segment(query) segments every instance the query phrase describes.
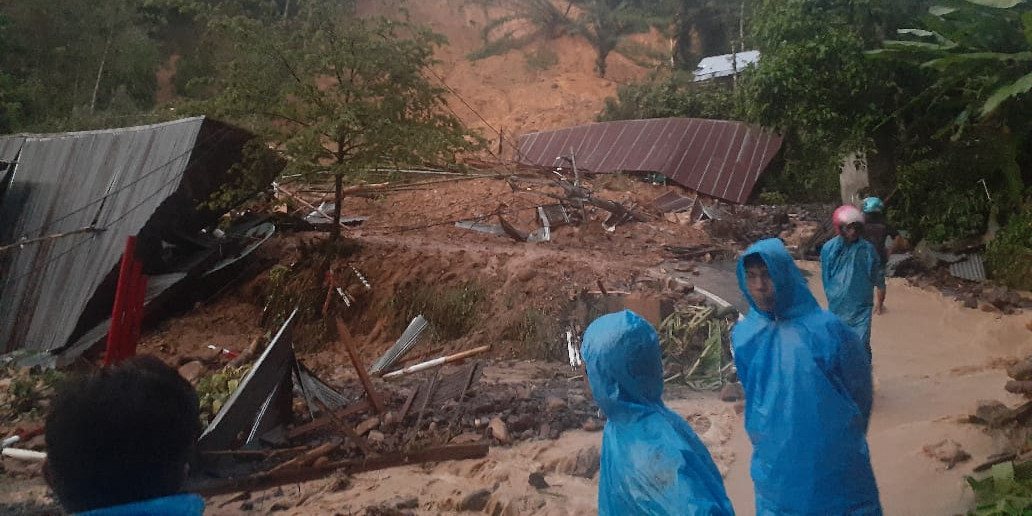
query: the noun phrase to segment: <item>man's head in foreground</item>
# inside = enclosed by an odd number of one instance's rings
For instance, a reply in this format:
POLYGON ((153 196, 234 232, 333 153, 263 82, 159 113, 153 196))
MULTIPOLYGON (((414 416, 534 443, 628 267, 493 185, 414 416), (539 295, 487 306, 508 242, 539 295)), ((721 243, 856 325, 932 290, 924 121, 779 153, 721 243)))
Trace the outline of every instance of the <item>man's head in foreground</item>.
POLYGON ((178 494, 184 482, 194 444, 201 430, 197 395, 189 383, 173 369, 155 357, 143 355, 132 358, 118 365, 72 380, 63 386, 51 406, 46 422, 47 463, 45 476, 65 509, 71 512, 79 512, 178 494))

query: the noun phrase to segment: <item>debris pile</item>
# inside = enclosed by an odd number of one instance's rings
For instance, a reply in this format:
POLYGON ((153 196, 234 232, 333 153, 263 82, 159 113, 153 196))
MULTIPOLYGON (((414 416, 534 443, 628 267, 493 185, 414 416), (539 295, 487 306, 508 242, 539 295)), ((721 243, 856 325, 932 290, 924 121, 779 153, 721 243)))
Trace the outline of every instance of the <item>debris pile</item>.
POLYGON ((722 388, 730 378, 733 366, 730 350, 730 329, 737 316, 733 309, 728 310, 702 304, 679 304, 672 313, 664 319, 657 329, 664 354, 665 382, 677 381, 697 390, 716 390, 722 388))
POLYGON ((428 324, 420 315, 393 347, 370 368, 360 362, 342 321, 337 319, 341 343, 360 381, 339 389, 326 384, 298 360, 290 343, 296 310, 249 369, 228 367, 197 382, 207 410, 214 415, 197 444, 204 458, 199 469, 218 480, 198 479, 192 489, 206 495, 256 489, 328 476, 335 471, 353 472, 411 463, 483 457, 491 444, 507 445, 525 439, 557 439, 562 431, 573 428, 600 429, 602 425, 583 381, 563 376, 544 379, 531 385, 480 382, 484 364, 475 361, 446 370, 441 366, 457 362, 490 348, 486 346, 392 371, 416 343, 428 324), (380 376, 380 382, 367 369, 380 376))

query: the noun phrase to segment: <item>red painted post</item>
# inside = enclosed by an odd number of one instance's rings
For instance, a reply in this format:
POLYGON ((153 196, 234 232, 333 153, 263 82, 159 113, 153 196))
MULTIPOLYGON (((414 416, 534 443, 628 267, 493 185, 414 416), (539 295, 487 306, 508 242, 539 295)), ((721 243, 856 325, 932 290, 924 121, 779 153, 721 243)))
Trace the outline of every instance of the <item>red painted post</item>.
POLYGON ((140 336, 146 293, 147 278, 142 274, 142 262, 134 259, 132 279, 133 292, 129 309, 131 315, 128 319, 127 332, 127 338, 124 342, 124 347, 121 359, 132 357, 136 355, 136 347, 140 336))
POLYGON ((115 298, 112 311, 111 325, 109 329, 105 353, 105 367, 119 362, 122 358, 121 353, 126 335, 125 330, 126 307, 131 296, 129 289, 132 279, 133 264, 135 260, 135 254, 136 236, 127 237, 125 250, 123 254, 120 266, 115 298))

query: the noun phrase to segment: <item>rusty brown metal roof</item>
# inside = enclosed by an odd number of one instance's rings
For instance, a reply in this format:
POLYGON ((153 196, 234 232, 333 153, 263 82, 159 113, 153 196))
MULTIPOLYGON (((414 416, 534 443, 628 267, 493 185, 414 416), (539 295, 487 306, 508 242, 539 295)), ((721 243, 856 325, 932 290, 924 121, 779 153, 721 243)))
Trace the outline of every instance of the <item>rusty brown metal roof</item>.
POLYGON ((571 150, 579 170, 592 173, 635 172, 658 173, 681 185, 706 195, 741 204, 747 200, 757 180, 780 149, 782 137, 770 131, 740 122, 683 118, 667 118, 598 123, 551 131, 526 134, 520 137, 517 159, 520 163, 544 167, 557 166, 559 156, 571 157, 571 150))

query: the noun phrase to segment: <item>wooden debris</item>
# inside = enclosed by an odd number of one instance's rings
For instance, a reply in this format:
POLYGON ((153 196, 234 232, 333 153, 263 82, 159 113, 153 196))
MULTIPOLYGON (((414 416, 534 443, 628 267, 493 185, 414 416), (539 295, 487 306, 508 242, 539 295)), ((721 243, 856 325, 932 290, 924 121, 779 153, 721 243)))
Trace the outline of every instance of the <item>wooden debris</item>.
POLYGON ((274 474, 281 471, 292 469, 302 468, 313 464, 317 460, 331 453, 339 448, 340 443, 325 443, 310 450, 305 453, 278 465, 267 472, 269 474, 274 474))
MULTIPOLYGON (((313 431, 326 427, 334 423, 335 419, 329 415, 325 415, 310 422, 299 426, 291 430, 287 433, 287 438, 291 440, 313 431)), ((372 406, 368 400, 361 400, 352 405, 333 412, 336 418, 342 418, 368 409, 372 406)))
POLYGON ((351 474, 411 464, 418 464, 426 462, 473 459, 485 457, 489 450, 489 445, 482 443, 475 444, 451 445, 426 449, 410 453, 401 453, 363 460, 337 461, 315 467, 283 469, 275 472, 267 472, 236 479, 225 479, 192 486, 188 486, 190 491, 206 497, 246 491, 261 490, 283 485, 302 482, 324 478, 336 471, 351 474))
POLYGON ((335 318, 336 325, 338 330, 339 338, 349 357, 353 366, 356 371, 365 390, 367 397, 375 411, 379 414, 384 413, 384 406, 373 386, 365 367, 361 362, 357 352, 354 347, 350 333, 346 326, 340 318, 335 318))
POLYGON ((489 426, 492 436, 500 442, 500 443, 505 444, 510 441, 510 436, 507 427, 502 419, 495 417, 490 422, 489 426))

